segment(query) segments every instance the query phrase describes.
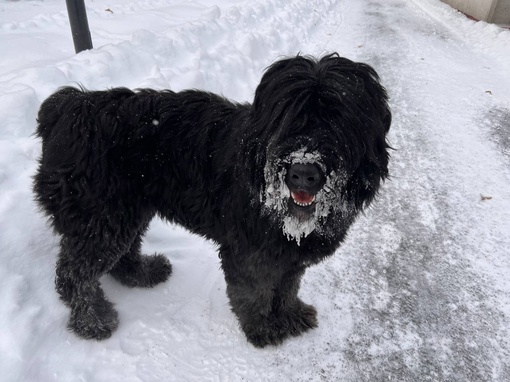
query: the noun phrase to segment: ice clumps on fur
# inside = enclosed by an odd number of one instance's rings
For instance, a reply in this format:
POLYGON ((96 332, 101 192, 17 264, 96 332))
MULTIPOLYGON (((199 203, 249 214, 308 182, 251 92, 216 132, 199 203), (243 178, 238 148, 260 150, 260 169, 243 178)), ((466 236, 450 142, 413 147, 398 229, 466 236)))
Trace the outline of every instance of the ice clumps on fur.
POLYGON ((335 209, 342 208, 342 202, 339 190, 346 181, 346 174, 338 174, 332 170, 326 177, 325 183, 321 190, 315 195, 315 212, 306 220, 302 220, 295 216, 288 216, 288 202, 290 195, 290 191, 285 182, 286 170, 285 165, 300 164, 317 164, 325 174, 327 168, 322 161, 322 156, 318 151, 308 152, 306 146, 283 158, 279 158, 272 162, 269 160, 264 169, 264 175, 266 186, 265 190, 261 193, 261 201, 267 210, 275 213, 282 218, 282 231, 289 241, 293 239, 300 245, 301 239, 306 237, 316 229, 319 233, 322 229, 322 221, 335 209))

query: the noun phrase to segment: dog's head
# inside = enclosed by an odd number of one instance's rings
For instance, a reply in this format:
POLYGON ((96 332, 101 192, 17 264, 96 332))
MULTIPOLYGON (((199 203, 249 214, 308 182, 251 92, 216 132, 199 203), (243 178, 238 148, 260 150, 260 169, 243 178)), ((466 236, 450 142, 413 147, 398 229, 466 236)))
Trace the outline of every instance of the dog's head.
POLYGON ((312 233, 327 234, 335 230, 334 225, 350 223, 358 211, 369 204, 377 192, 380 183, 387 175, 388 147, 385 136, 390 127, 391 117, 385 89, 380 85, 378 75, 370 66, 350 61, 334 53, 319 60, 301 56, 276 62, 266 71, 257 89, 250 117, 250 132, 247 159, 256 164, 252 179, 253 188, 260 199, 263 211, 279 222, 288 238, 298 241, 312 233))

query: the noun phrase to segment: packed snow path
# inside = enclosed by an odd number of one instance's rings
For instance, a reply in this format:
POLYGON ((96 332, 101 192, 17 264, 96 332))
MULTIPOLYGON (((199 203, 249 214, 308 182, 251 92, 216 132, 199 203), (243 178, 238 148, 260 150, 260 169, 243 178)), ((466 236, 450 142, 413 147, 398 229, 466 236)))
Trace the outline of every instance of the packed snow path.
POLYGON ((349 382, 380 381, 509 381, 510 373, 510 32, 482 23, 473 23, 437 0, 325 0, 188 1, 132 0, 115 3, 100 1, 86 2, 95 50, 73 56, 65 10, 60 0, 16 2, 0 0, 0 293, 0 381, 345 381, 349 382), (389 137, 392 145, 391 175, 375 205, 353 226, 346 242, 334 257, 307 271, 301 291, 302 299, 318 307, 320 327, 277 348, 256 349, 247 343, 229 309, 223 279, 214 246, 175 227, 155 220, 146 240, 145 251, 165 253, 175 267, 170 281, 152 290, 128 290, 106 277, 102 281, 107 295, 116 304, 121 320, 119 330, 106 342, 81 341, 65 329, 68 312, 58 299, 52 283, 58 242, 32 202, 31 181, 41 144, 32 137, 37 110, 42 100, 60 86, 79 83, 94 90, 113 86, 208 89, 241 101, 250 101, 263 69, 278 57, 299 53, 319 55, 332 51, 375 66, 390 94, 394 120, 389 137))

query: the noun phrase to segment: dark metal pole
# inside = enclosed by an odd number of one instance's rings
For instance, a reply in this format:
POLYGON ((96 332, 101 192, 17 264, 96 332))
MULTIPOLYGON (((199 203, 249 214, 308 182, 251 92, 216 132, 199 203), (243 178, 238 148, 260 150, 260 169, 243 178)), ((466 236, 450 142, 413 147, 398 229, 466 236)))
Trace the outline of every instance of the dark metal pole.
POLYGON ((66 0, 67 9, 70 22, 73 40, 76 53, 93 48, 87 17, 84 0, 66 0))

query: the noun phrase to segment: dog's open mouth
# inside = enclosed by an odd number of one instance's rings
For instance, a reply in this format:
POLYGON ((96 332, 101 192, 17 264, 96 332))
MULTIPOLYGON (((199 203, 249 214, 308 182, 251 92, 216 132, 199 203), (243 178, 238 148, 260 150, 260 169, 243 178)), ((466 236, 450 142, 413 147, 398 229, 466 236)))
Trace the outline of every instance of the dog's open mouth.
POLYGON ((291 191, 291 198, 295 204, 301 207, 308 207, 312 205, 315 201, 315 195, 310 194, 304 191, 291 191))
POLYGON ((304 222, 309 220, 313 215, 315 211, 317 203, 316 199, 316 195, 310 191, 306 191, 299 189, 290 190, 290 195, 288 199, 288 208, 290 215, 296 217, 300 222, 304 222))
POLYGON ((300 220, 306 220, 314 213, 316 204, 316 196, 324 184, 324 176, 319 166, 313 163, 294 163, 288 167, 285 180, 286 185, 290 191, 289 204, 289 209, 292 214, 300 218, 300 220))

